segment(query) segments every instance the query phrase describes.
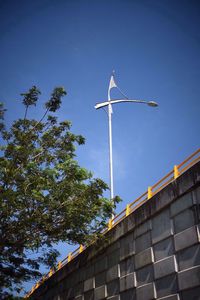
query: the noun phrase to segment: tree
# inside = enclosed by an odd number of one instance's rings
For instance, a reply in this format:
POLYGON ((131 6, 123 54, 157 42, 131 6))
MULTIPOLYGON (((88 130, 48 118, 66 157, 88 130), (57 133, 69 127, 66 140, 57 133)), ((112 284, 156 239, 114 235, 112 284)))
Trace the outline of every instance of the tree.
POLYGON ((54 89, 49 100, 45 104, 46 110, 40 121, 27 118, 30 106, 36 106, 40 93, 37 87, 33 86, 27 93, 21 94, 23 103, 25 107, 25 117, 15 120, 10 128, 6 129, 4 122, 5 109, 0 104, 0 131, 2 139, 0 162, 0 229, 1 233, 0 242, 0 284, 1 288, 0 298, 6 298, 6 292, 20 291, 23 282, 31 279, 40 277, 40 264, 45 264, 51 267, 55 263, 58 253, 52 246, 61 240, 70 243, 88 244, 92 237, 100 232, 105 225, 107 220, 110 216, 118 198, 111 202, 102 195, 108 187, 101 179, 94 179, 89 171, 79 166, 75 158, 76 145, 84 145, 85 139, 80 135, 76 135, 71 132, 71 123, 67 121, 58 122, 57 118, 51 114, 60 108, 62 98, 66 95, 64 88, 60 87, 54 89))

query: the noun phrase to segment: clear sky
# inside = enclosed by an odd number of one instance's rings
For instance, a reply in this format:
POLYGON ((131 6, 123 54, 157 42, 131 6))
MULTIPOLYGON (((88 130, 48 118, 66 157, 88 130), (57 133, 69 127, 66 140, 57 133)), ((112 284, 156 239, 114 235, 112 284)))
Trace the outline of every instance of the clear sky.
MULTIPOLYGON (((117 84, 130 98, 152 100, 159 102, 159 108, 152 108, 144 105, 130 104, 120 104, 113 107, 114 192, 124 200, 116 210, 119 211, 172 169, 174 164, 178 164, 199 147, 200 115, 200 2, 196 0, 81 0, 8 0, 0 2, 0 100, 4 102, 8 110, 6 120, 8 124, 15 118, 23 115, 21 100, 19 94, 26 91, 34 84, 42 90, 41 102, 45 102, 54 87, 62 85, 68 92, 59 115, 60 120, 69 119, 73 124, 72 130, 76 133, 84 135, 86 139, 86 145, 78 149, 77 156, 79 163, 92 171, 97 176, 109 183, 108 152, 108 127, 107 116, 103 110, 94 111, 95 103, 107 99, 107 91, 111 72, 115 68, 117 84)), ((59 245, 63 258, 67 254, 69 246, 59 245)), ((42 116, 42 105, 31 115, 42 116)), ((119 97, 117 93, 113 91, 112 97, 119 97)))

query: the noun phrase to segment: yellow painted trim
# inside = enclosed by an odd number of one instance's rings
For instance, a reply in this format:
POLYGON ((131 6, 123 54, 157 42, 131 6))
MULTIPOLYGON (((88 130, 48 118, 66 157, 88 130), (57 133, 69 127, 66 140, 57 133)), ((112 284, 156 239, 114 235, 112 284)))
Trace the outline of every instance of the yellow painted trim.
POLYGON ((72 255, 71 251, 68 255, 68 261, 69 263, 72 259, 72 255))
POLYGON ((112 224, 113 220, 111 219, 109 219, 108 226, 108 230, 112 229, 112 224))
POLYGON ((83 252, 84 248, 83 245, 80 245, 79 249, 79 253, 83 252))
POLYGON ((153 196, 152 187, 150 185, 148 188, 148 199, 149 199, 153 196))
POLYGON ((126 215, 127 217, 130 213, 130 204, 127 204, 126 207, 126 215))
POLYGON ((62 262, 60 261, 59 260, 57 268, 58 270, 61 269, 62 265, 62 262))
POLYGON ((174 179, 175 179, 179 176, 179 172, 178 167, 176 164, 174 167, 174 179))

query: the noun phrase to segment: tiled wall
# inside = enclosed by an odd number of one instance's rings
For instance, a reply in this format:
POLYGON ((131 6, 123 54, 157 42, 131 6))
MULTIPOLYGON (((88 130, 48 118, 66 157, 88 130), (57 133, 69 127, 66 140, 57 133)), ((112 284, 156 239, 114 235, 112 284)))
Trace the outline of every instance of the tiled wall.
MULTIPOLYGON (((145 221, 138 226, 133 224, 131 231, 127 222, 125 226, 114 229, 118 232, 114 234, 113 243, 107 247, 99 254, 81 264, 77 265, 76 271, 72 272, 65 278, 57 280, 57 283, 50 289, 48 288, 43 296, 38 293, 38 296, 32 299, 65 300, 99 300, 103 299, 114 300, 148 300, 152 299, 173 300, 196 300, 200 299, 200 227, 199 223, 200 217, 200 188, 198 184, 178 198, 174 196, 173 200, 167 201, 165 206, 151 214, 151 218, 144 217, 145 221)), ((134 214, 131 221, 134 223, 134 214)))
POLYGON ((199 204, 200 202, 200 187, 197 191, 188 193, 174 202, 160 213, 117 241, 106 251, 104 255, 86 270, 83 279, 83 286, 81 290, 74 288, 74 297, 78 300, 98 300, 102 299, 117 300, 135 299, 140 300, 161 299, 170 300, 181 299, 186 300, 195 299, 200 299, 200 275, 200 239, 197 208, 197 192, 199 204))

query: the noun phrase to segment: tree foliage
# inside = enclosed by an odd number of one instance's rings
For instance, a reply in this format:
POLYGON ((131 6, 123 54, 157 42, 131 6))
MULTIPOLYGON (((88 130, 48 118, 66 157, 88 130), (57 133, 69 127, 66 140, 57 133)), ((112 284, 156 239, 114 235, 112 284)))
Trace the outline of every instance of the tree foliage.
POLYGON ((71 132, 71 123, 67 121, 58 122, 57 118, 48 112, 55 113, 60 107, 62 98, 66 95, 64 88, 60 87, 54 89, 49 100, 45 104, 46 110, 40 120, 27 118, 30 106, 36 106, 40 92, 34 85, 27 93, 21 94, 25 110, 24 118, 17 119, 7 130, 4 123, 4 116, 5 110, 0 103, 0 130, 2 141, 0 160, 0 230, 1 234, 0 241, 0 284, 1 288, 0 298, 6 297, 5 291, 20 291, 23 282, 41 276, 39 269, 41 263, 51 266, 55 263, 58 253, 52 246, 60 241, 83 244, 88 243, 93 235, 101 231, 112 212, 115 201, 111 202, 102 195, 108 187, 102 180, 93 178, 91 172, 79 166, 76 160, 75 150, 78 145, 84 145, 85 139, 80 135, 76 135, 71 132))

